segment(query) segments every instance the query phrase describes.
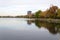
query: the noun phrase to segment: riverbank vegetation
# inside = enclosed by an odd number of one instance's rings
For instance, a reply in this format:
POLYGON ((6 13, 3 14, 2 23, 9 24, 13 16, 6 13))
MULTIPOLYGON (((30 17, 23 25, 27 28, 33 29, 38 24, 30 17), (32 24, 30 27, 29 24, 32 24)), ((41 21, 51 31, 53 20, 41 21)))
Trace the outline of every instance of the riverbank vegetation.
POLYGON ((51 7, 45 11, 38 10, 35 14, 35 17, 38 18, 60 18, 60 10, 57 6, 53 6, 51 7))

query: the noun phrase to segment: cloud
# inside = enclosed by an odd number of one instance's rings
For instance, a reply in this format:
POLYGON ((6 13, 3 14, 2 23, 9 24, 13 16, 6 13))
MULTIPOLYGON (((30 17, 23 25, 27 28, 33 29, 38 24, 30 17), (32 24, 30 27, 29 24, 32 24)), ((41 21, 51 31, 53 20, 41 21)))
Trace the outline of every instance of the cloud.
POLYGON ((0 0, 0 15, 4 15, 2 14, 7 15, 20 15, 28 13, 26 12, 30 10, 34 12, 38 10, 45 10, 50 7, 51 4, 56 5, 60 7, 60 3, 59 5, 60 1, 60 0, 0 0))

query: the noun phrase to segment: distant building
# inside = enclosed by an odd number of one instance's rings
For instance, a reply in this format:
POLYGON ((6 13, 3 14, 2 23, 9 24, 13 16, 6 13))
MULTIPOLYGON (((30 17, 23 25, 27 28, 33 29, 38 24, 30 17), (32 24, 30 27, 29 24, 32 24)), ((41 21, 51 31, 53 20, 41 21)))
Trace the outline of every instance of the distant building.
POLYGON ((27 15, 30 19, 32 16, 32 11, 28 11, 27 14, 27 15))
POLYGON ((27 13, 29 16, 32 12, 33 11, 28 11, 27 13))

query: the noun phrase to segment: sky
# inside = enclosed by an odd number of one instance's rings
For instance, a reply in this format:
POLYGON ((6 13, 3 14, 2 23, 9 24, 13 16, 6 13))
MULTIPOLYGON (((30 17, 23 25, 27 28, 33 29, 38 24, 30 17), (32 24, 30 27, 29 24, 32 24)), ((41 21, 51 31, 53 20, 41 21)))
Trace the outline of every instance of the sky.
POLYGON ((0 16, 10 15, 8 16, 12 15, 10 16, 22 15, 26 15, 27 13, 27 11, 32 11, 33 13, 39 10, 42 10, 43 11, 49 8, 50 6, 55 5, 59 7, 60 7, 60 0, 0 0, 0 16))

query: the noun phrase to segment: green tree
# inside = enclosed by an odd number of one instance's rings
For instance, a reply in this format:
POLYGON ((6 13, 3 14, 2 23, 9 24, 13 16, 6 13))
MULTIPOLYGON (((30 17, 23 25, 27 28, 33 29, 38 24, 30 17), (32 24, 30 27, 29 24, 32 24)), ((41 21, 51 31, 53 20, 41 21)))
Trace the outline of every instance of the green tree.
POLYGON ((37 18, 41 17, 39 16, 42 11, 40 10, 39 10, 35 13, 35 17, 37 18))

